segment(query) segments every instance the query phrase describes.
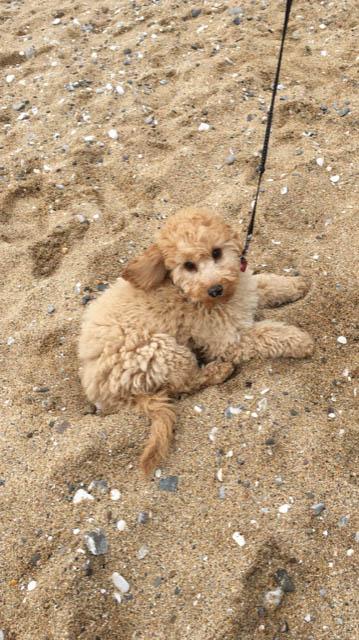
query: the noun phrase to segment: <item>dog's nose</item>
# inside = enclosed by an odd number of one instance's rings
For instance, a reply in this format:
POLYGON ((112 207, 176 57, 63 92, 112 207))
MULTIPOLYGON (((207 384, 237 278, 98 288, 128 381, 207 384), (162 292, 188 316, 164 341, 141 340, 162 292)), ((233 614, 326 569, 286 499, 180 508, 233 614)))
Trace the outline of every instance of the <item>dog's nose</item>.
POLYGON ((214 297, 218 297, 222 295, 223 293, 223 286, 219 284, 218 284, 209 288, 208 291, 209 296, 214 297))

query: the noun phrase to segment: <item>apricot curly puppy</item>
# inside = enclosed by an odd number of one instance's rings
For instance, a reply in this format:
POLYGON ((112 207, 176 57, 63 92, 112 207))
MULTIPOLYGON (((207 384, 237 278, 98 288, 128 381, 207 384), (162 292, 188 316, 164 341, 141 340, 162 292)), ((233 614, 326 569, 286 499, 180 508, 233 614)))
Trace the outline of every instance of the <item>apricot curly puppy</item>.
POLYGON ((175 413, 170 397, 183 392, 191 393, 209 385, 221 384, 230 376, 235 366, 254 357, 307 357, 312 353, 313 344, 309 335, 295 327, 273 321, 256 322, 254 318, 258 306, 275 306, 301 298, 307 291, 307 284, 302 277, 287 277, 270 274, 253 275, 249 269, 242 273, 240 267, 241 248, 236 234, 220 216, 204 209, 189 208, 179 212, 168 220, 158 236, 156 243, 128 264, 121 278, 86 310, 79 342, 82 384, 90 401, 98 404, 106 411, 116 411, 124 401, 133 401, 152 421, 150 437, 141 459, 141 466, 146 474, 151 472, 169 452, 175 420, 175 413), (200 350, 208 364, 200 367, 192 349, 200 350))

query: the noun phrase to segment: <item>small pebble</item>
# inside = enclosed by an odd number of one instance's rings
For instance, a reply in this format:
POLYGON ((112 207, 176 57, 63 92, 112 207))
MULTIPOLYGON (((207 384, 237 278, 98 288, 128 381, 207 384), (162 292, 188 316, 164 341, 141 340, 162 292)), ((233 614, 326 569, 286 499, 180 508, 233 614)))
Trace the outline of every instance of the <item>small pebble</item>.
POLYGON ((265 594, 264 598, 264 602, 266 606, 267 607, 273 609, 277 608, 281 603, 283 599, 284 593, 281 587, 278 587, 277 589, 269 591, 265 594))
POLYGON ((122 532, 126 530, 127 526, 127 524, 125 520, 121 519, 117 521, 116 526, 117 530, 122 532))
POLYGON ((108 131, 108 135, 111 139, 116 140, 118 139, 119 135, 116 129, 113 128, 108 131))
POLYGON ((330 176, 330 181, 334 184, 339 182, 340 178, 340 176, 338 175, 332 175, 334 176, 330 176))
POLYGON ((204 406, 202 405, 194 405, 193 410, 194 408, 195 413, 200 414, 204 411, 204 406))
POLYGON ((27 590, 29 591, 33 591, 37 586, 37 582, 35 580, 31 580, 28 584, 27 586, 27 590))
POLYGON ((218 432, 218 428, 217 427, 213 427, 209 433, 208 436, 210 441, 214 443, 216 439, 216 436, 218 432))
POLYGON ((50 306, 49 304, 47 308, 47 312, 50 316, 51 315, 55 312, 56 309, 55 306, 50 304, 50 306))
POLYGON ((349 522, 350 517, 346 515, 341 517, 338 524, 340 528, 341 527, 346 526, 349 522))
POLYGON ((287 186, 283 186, 280 191, 281 195, 286 195, 288 192, 288 188, 287 186))
POLYGON ((120 95, 124 95, 125 91, 123 87, 121 85, 117 85, 115 89, 117 94, 120 95))
POLYGON ((123 594, 128 592, 130 590, 130 586, 126 579, 117 572, 113 572, 112 576, 111 576, 113 584, 114 584, 115 588, 123 594))
POLYGON ((359 531, 357 531, 354 535, 354 539, 356 543, 359 543, 359 531))
POLYGON ((8 84, 11 84, 15 79, 15 75, 11 74, 7 74, 9 75, 6 75, 5 79, 8 84))
POLYGON ((191 17, 194 18, 198 17, 201 13, 202 10, 199 8, 193 8, 191 11, 191 17))
POLYGON ((309 623, 310 621, 311 623, 311 619, 312 619, 310 614, 306 614, 304 617, 304 620, 309 623))
POLYGON ((312 505, 311 508, 316 516, 320 515, 325 509, 326 508, 324 503, 319 503, 312 505))
POLYGON ((99 480, 92 480, 88 487, 88 491, 96 491, 100 493, 105 494, 108 492, 108 484, 106 480, 101 479, 99 480))
POLYGON ((283 504, 278 508, 278 512, 282 514, 286 514, 290 510, 291 506, 290 504, 283 504))
POLYGON ((289 593, 294 592, 295 589, 294 584, 291 578, 285 569, 278 569, 275 574, 274 578, 277 584, 280 586, 284 593, 289 593))
POLYGON ((92 554, 97 556, 105 554, 108 550, 108 542, 105 534, 103 530, 99 528, 95 530, 87 533, 84 536, 85 543, 88 549, 92 554))
POLYGON ((224 486, 221 486, 219 489, 218 496, 219 494, 219 499, 225 499, 225 496, 226 490, 224 486))
POLYGON ((236 25, 240 25, 241 23, 241 18, 238 16, 234 18, 233 23, 236 25))
POLYGON ((221 467, 219 470, 218 468, 216 475, 217 479, 219 482, 223 482, 223 471, 221 467))
POLYGON ((354 550, 351 548, 347 550, 346 554, 349 558, 350 557, 354 554, 354 550))
POLYGON ((7 344, 8 346, 12 346, 15 342, 15 340, 11 335, 7 340, 7 344))
POLYGON ((324 158, 320 157, 319 156, 316 160, 317 165, 321 167, 323 167, 324 163, 324 158))
POLYGON ((239 533, 240 532, 234 532, 232 536, 233 540, 241 547, 245 546, 246 542, 244 536, 239 533))
POLYGON ((26 105, 26 103, 25 101, 21 101, 14 104, 12 108, 16 111, 20 111, 24 109, 26 105))
POLYGON ((178 481, 178 477, 176 476, 169 476, 164 478, 160 478, 159 483, 159 489, 162 491, 172 492, 176 492, 177 491, 178 481))
POLYGON ((116 501, 118 501, 121 497, 121 492, 117 489, 111 489, 110 494, 110 496, 111 500, 116 501))
POLYGON ((236 406, 229 405, 225 410, 224 414, 226 418, 232 418, 232 417, 240 415, 241 412, 242 414, 242 407, 238 405, 236 406))
POLYGON ((84 501, 93 501, 94 497, 85 490, 81 488, 76 491, 76 492, 73 497, 73 503, 77 505, 84 501))
POLYGON ((144 546, 141 546, 137 554, 138 559, 142 560, 143 559, 148 555, 149 551, 148 547, 146 545, 142 545, 144 546))
POLYGON ((340 336, 337 338, 337 342, 342 345, 346 345, 347 343, 347 338, 344 336, 340 336))
POLYGON ((149 518, 149 514, 146 512, 141 512, 138 514, 137 521, 140 524, 145 524, 148 522, 149 518))
POLYGON ((233 165, 236 160, 236 156, 232 154, 230 154, 226 157, 225 162, 228 165, 233 165))
POLYGON ((210 126, 208 123, 203 122, 199 124, 198 131, 200 132, 209 131, 211 127, 210 126))
POLYGON ((337 110, 338 115, 342 117, 345 116, 350 113, 350 108, 348 107, 344 107, 344 108, 337 110))

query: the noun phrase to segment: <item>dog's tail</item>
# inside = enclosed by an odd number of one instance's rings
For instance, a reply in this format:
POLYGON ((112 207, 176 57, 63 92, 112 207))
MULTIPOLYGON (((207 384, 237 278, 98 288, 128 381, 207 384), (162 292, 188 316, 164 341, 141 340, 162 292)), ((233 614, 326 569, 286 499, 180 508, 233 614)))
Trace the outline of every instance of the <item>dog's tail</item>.
POLYGON ((159 393, 154 395, 147 395, 137 396, 136 401, 137 405, 151 421, 151 427, 150 436, 140 460, 140 465, 144 473, 147 475, 151 473, 167 455, 172 441, 173 429, 176 419, 176 415, 172 404, 167 395, 163 393, 159 393))

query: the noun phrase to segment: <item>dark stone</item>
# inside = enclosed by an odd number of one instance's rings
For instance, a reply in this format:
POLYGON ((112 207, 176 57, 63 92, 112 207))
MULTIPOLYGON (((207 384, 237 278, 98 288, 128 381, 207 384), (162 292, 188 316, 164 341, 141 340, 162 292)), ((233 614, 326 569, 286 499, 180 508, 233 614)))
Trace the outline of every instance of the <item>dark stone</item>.
POLYGON ((67 421, 62 421, 60 422, 56 422, 54 428, 57 433, 63 433, 72 425, 67 421))
POLYGON ((49 391, 50 390, 49 387, 43 386, 45 387, 36 387, 34 390, 39 393, 45 393, 49 391))
POLYGON ((97 290, 100 291, 105 291, 108 287, 109 289, 109 284, 107 283, 99 283, 96 287, 97 290))
POLYGON ((86 305, 92 300, 92 296, 88 294, 86 294, 86 295, 82 297, 81 302, 82 305, 86 305))
POLYGON ((149 518, 149 514, 146 512, 140 512, 138 515, 137 522, 140 524, 145 524, 148 522, 149 518))
POLYGON ((194 18, 198 17, 201 13, 202 10, 198 8, 193 8, 191 11, 191 17, 194 18))
POLYGON ((270 446, 275 444, 275 439, 272 437, 269 438, 265 440, 265 445, 266 445, 270 446))
POLYGON ((338 115, 342 117, 345 116, 350 113, 350 108, 348 107, 344 107, 344 108, 337 110, 338 115))
POLYGON ((4 478, 0 478, 0 486, 4 486, 5 484, 5 480, 4 478))
POLYGON ((132 52, 133 51, 129 48, 125 48, 124 50, 124 54, 126 55, 130 55, 132 52))
POLYGON ((324 503, 319 503, 312 505, 311 509, 313 510, 314 514, 314 515, 319 516, 325 509, 326 508, 324 503))
POLYGON ((87 559, 84 564, 83 566, 84 572, 87 577, 89 577, 93 575, 93 568, 91 559, 87 559))
POLYGON ((290 415, 293 416, 298 416, 299 414, 299 412, 297 410, 293 409, 290 410, 290 415))
POLYGON ((39 552, 35 552, 31 557, 29 561, 29 565, 33 567, 36 566, 41 559, 41 555, 39 552))
POLYGON ((97 556, 105 554, 108 550, 108 542, 105 534, 102 529, 96 529, 85 534, 84 539, 85 539, 85 543, 88 549, 92 554, 97 556))
POLYGON ((157 577, 156 577, 153 583, 154 587, 157 588, 161 585, 163 581, 163 577, 159 576, 157 577))
POLYGON ((172 492, 176 492, 177 491, 178 481, 178 477, 176 476, 169 476, 166 478, 161 478, 159 482, 159 489, 162 491, 172 492))
POLYGON ((288 593, 294 592, 295 590, 294 584, 291 578, 285 569, 278 569, 274 575, 274 578, 278 586, 282 588, 283 592, 288 593))
POLYGON ((241 23, 241 18, 238 16, 234 18, 233 23, 233 24, 238 25, 242 24, 241 23))
POLYGON ((176 586, 174 590, 174 594, 176 595, 180 595, 181 593, 181 588, 178 586, 176 586))

